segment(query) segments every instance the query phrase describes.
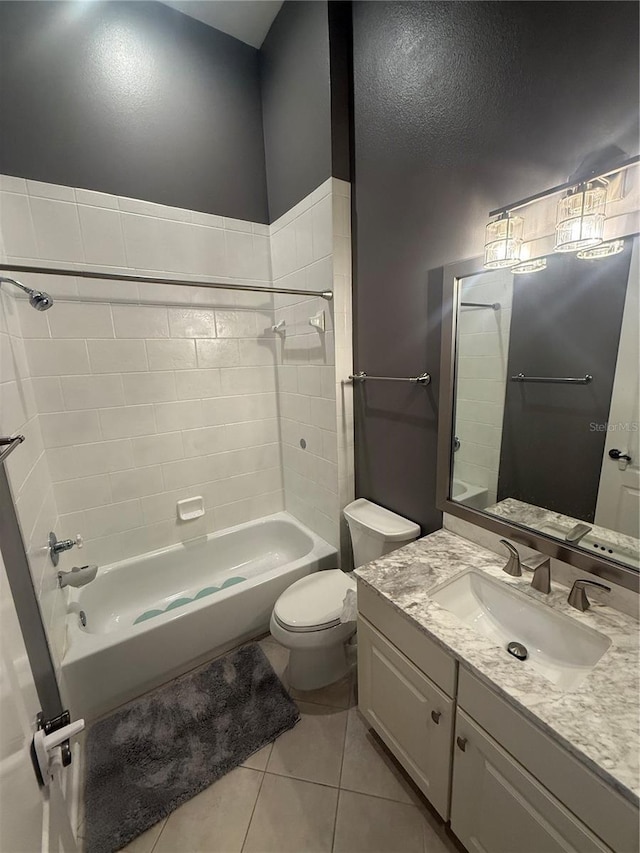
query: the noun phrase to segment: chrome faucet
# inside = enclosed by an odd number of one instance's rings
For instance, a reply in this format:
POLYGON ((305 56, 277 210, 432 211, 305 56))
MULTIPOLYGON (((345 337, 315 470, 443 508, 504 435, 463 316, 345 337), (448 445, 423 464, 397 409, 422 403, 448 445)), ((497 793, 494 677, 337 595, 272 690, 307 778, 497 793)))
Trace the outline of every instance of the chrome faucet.
POLYGON ((522 567, 533 572, 533 576, 531 584, 532 588, 544 594, 549 594, 551 590, 550 581, 550 559, 540 555, 531 558, 527 561, 521 562, 519 553, 515 547, 507 540, 501 538, 500 543, 506 547, 510 555, 507 564, 503 567, 503 571, 511 576, 518 577, 522 576, 522 567))
POLYGON ((57 567, 60 557, 60 553, 69 550, 76 545, 79 549, 83 547, 83 537, 79 534, 73 539, 58 540, 55 533, 53 531, 49 533, 48 544, 50 558, 55 568, 57 567))
POLYGON ((586 594, 585 587, 590 586, 601 589, 607 592, 611 592, 611 588, 604 584, 586 579, 577 579, 574 583, 567 599, 569 604, 576 609, 583 612, 590 608, 590 603, 586 594))
POLYGON ((579 544, 582 538, 588 534, 593 528, 583 523, 577 523, 566 535, 564 540, 572 544, 579 544))

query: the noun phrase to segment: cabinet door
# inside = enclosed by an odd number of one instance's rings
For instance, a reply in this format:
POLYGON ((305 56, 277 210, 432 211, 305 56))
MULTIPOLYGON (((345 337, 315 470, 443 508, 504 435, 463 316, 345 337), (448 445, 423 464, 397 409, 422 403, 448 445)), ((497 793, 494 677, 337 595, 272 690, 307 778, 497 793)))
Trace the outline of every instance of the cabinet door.
POLYGON ((459 708, 456 717, 456 731, 451 808, 451 828, 470 853, 586 853, 611 853, 610 849, 602 842, 459 708))
POLYGON ((397 758, 441 816, 446 820, 449 812, 449 793, 454 703, 366 620, 360 617, 358 624, 359 707, 364 716, 397 758))

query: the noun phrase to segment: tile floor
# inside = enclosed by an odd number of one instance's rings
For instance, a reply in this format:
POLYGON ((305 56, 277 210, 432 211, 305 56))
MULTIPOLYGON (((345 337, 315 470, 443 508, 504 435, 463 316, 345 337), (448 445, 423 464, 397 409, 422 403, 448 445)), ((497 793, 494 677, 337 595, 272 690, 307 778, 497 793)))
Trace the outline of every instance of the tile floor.
MULTIPOLYGON (((446 832, 440 820, 430 811, 406 775, 368 728, 356 708, 354 680, 350 677, 324 690, 302 693, 289 689, 300 709, 301 719, 296 727, 259 752, 128 845, 124 853, 460 853, 460 849, 446 832)), ((286 688, 287 651, 269 637, 259 642, 286 688)))

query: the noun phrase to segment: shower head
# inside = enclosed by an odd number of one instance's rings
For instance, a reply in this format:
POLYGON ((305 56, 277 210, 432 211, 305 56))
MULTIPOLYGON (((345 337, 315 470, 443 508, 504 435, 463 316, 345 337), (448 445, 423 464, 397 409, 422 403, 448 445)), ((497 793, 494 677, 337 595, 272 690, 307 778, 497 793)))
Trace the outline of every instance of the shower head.
POLYGON ((25 292, 29 297, 29 302, 32 307, 39 311, 44 311, 50 308, 53 304, 54 300, 50 295, 43 291, 36 290, 27 287, 14 279, 0 276, 0 283, 5 282, 11 283, 25 292))

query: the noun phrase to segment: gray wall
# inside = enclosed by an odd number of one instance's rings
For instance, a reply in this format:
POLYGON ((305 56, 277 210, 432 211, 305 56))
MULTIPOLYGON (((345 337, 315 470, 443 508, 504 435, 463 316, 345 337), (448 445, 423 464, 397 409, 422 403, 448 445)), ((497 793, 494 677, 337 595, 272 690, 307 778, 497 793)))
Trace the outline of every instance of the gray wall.
POLYGON ((0 2, 0 114, 3 120, 0 147, 0 173, 135 197, 166 204, 261 222, 268 221, 258 59, 257 50, 157 2, 0 2))
POLYGON ((260 51, 264 134, 270 221, 274 221, 331 176, 331 104, 328 13, 326 0, 287 0, 275 20, 260 51))
MULTIPOLYGON (((438 371, 439 330, 437 282, 427 285, 428 270, 481 253, 487 211, 565 180, 589 151, 616 143, 633 155, 638 149, 638 8, 634 3, 440 2, 414 3, 354 2, 354 78, 356 261, 355 338, 357 368, 375 374, 407 376, 423 370, 438 371)), ((423 389, 408 389, 388 383, 371 384, 356 411, 357 449, 357 492, 421 523, 425 532, 440 527, 441 517, 435 506, 437 420, 435 398, 423 389)))
POLYGON ((624 252, 611 258, 588 262, 571 255, 555 255, 548 258, 546 271, 533 274, 513 276, 514 288, 510 330, 507 377, 523 373, 532 376, 579 377, 590 373, 594 380, 588 385, 531 384, 507 381, 498 487, 498 500, 510 497, 589 522, 594 520, 606 433, 592 428, 592 424, 605 425, 608 421, 631 256, 632 241, 628 240, 624 252))

